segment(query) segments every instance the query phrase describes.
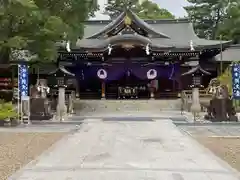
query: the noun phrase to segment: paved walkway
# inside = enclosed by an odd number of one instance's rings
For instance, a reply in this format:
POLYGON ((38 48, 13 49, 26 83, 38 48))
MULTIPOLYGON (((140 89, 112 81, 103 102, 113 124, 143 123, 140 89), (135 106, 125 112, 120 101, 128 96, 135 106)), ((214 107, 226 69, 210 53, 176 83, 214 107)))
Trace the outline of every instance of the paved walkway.
POLYGON ((43 154, 38 161, 30 164, 10 179, 25 180, 83 180, 162 180, 238 180, 236 172, 231 169, 228 165, 218 159, 188 136, 182 134, 170 120, 142 121, 103 121, 100 119, 88 119, 82 124, 82 128, 77 132, 68 136, 57 143, 55 147, 48 153, 43 154))
POLYGON ((240 137, 240 123, 230 124, 214 125, 216 124, 208 125, 210 124, 194 125, 186 125, 183 123, 179 125, 179 127, 180 129, 189 134, 196 137, 196 136, 215 137, 222 137, 220 136, 227 137, 240 137))

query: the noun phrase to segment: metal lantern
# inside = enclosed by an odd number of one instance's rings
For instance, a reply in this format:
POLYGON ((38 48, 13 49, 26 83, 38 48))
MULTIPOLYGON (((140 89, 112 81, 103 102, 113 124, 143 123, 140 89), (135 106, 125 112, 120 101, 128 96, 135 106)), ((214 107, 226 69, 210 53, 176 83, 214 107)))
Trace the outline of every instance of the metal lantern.
POLYGON ((54 82, 55 86, 56 87, 67 87, 68 80, 69 78, 73 78, 75 75, 68 71, 62 66, 59 66, 57 69, 50 73, 49 74, 49 75, 53 75, 55 83, 54 82))
POLYGON ((56 85, 59 87, 65 87, 66 85, 66 80, 65 76, 60 77, 62 76, 58 77, 56 77, 56 85))
POLYGON ((191 75, 192 75, 192 85, 189 87, 193 88, 195 87, 198 88, 203 87, 201 83, 201 79, 203 75, 210 75, 210 73, 205 70, 199 65, 198 65, 194 67, 193 67, 188 71, 182 74, 182 76, 191 75))

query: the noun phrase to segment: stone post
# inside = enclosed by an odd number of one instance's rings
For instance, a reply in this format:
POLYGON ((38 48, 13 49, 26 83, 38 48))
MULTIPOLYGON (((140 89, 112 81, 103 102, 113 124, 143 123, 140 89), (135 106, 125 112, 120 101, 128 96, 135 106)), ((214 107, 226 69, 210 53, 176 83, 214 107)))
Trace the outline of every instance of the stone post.
POLYGON ((60 121, 63 121, 67 113, 67 108, 65 102, 65 88, 63 87, 59 87, 58 94, 58 100, 57 111, 57 115, 60 121))
POLYGON ((68 110, 70 114, 73 114, 74 112, 73 108, 73 104, 75 93, 74 94, 73 90, 69 96, 69 105, 68 110))
POLYGON ((194 122, 196 119, 196 115, 201 112, 201 108, 199 94, 199 89, 198 87, 194 87, 192 90, 192 99, 191 112, 193 113, 194 117, 194 122))
POLYGON ((104 80, 102 80, 101 89, 101 99, 103 99, 104 101, 105 97, 105 84, 104 80))

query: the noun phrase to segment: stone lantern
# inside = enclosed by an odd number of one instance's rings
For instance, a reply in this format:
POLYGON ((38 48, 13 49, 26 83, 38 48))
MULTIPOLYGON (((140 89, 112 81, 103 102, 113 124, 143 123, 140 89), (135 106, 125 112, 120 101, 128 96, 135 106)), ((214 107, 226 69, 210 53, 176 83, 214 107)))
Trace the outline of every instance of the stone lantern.
POLYGON ((191 75, 192 77, 192 83, 190 87, 192 88, 192 99, 191 112, 192 112, 194 116, 194 121, 197 113, 201 112, 200 98, 199 93, 199 88, 203 87, 202 86, 201 82, 202 78, 202 76, 206 75, 210 75, 210 73, 204 70, 197 62, 195 66, 191 66, 193 67, 188 71, 187 72, 182 74, 182 76, 191 75))
POLYGON ((63 121, 64 119, 65 114, 66 116, 67 110, 65 96, 65 90, 67 86, 67 80, 71 77, 75 76, 75 75, 64 68, 64 66, 59 66, 57 69, 50 73, 48 74, 53 76, 55 80, 55 87, 59 88, 58 89, 58 95, 57 112, 57 116, 59 117, 60 121, 63 121))

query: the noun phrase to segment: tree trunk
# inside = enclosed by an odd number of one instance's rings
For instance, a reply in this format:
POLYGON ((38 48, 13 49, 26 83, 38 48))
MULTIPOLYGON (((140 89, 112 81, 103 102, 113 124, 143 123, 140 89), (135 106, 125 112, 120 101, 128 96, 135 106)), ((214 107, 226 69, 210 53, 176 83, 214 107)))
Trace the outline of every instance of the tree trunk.
POLYGON ((11 51, 10 48, 5 47, 1 49, 3 50, 0 51, 0 64, 6 64, 10 63, 10 55, 11 51))

